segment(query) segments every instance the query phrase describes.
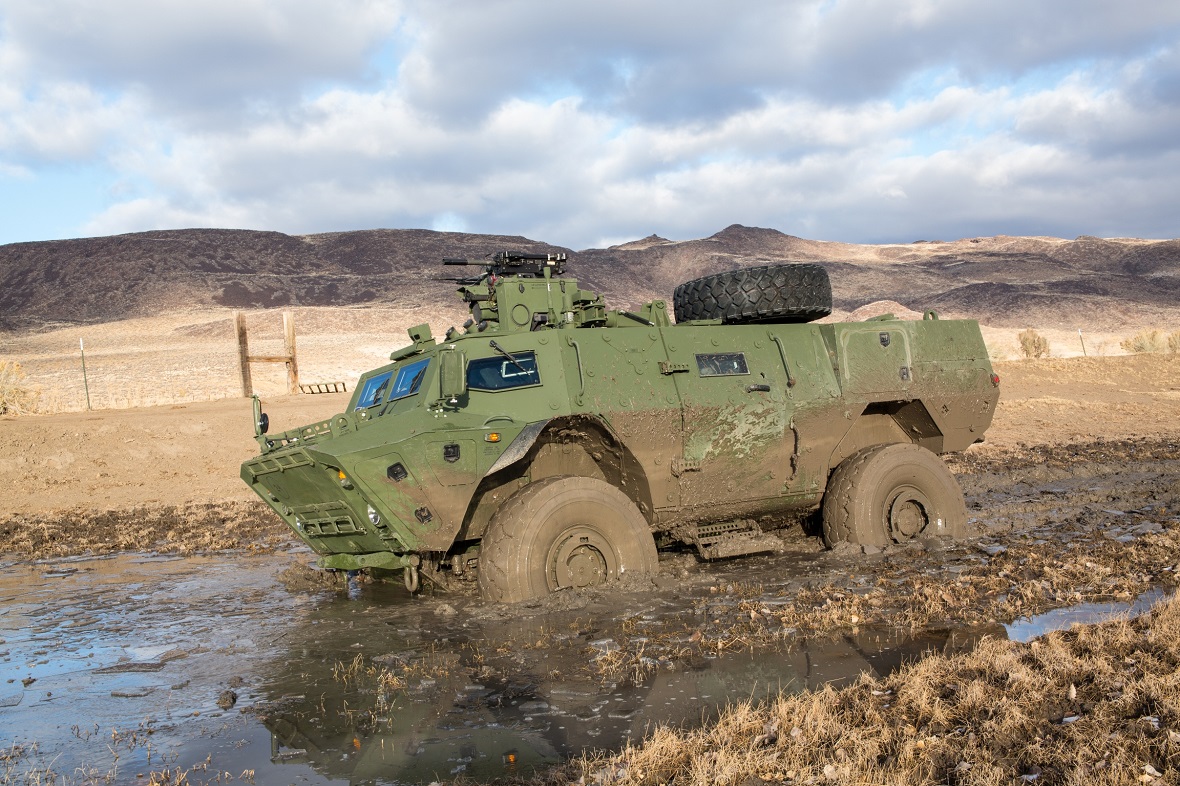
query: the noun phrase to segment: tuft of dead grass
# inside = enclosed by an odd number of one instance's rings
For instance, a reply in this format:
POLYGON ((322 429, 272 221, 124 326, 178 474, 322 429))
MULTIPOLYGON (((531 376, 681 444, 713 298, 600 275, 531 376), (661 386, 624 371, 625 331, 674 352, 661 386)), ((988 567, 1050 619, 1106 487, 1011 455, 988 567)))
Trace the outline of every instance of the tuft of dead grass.
POLYGON ((37 408, 41 393, 27 382, 26 375, 20 364, 16 362, 0 361, 0 415, 23 415, 33 413, 37 408))
POLYGON ((387 714, 393 711, 399 700, 409 691, 452 680, 464 673, 459 657, 456 653, 432 651, 421 655, 409 657, 402 654, 396 654, 380 658, 380 663, 374 662, 366 671, 366 676, 373 678, 372 689, 376 695, 376 707, 378 712, 387 714))
POLYGON ((1162 330, 1152 329, 1142 331, 1127 339, 1120 342, 1120 346, 1126 351, 1133 354, 1144 353, 1180 353, 1180 330, 1166 334, 1162 330))
MULTIPOLYGON (((1120 346, 1129 353, 1155 353, 1164 352, 1172 345, 1171 336, 1166 337, 1160 330, 1144 330, 1131 337, 1120 342, 1120 346)), ((1180 346, 1180 337, 1176 343, 1180 346)))
POLYGON ((1022 354, 1027 358, 1035 358, 1048 357, 1050 353, 1049 343, 1047 339, 1032 329, 1028 329, 1018 334, 1017 338, 1020 344, 1022 354))
POLYGON ((745 702, 727 708, 715 724, 692 732, 658 726, 644 741, 613 755, 587 755, 538 779, 546 783, 612 783, 617 785, 795 783, 1009 784, 1015 782, 1115 784, 1175 783, 1180 763, 1180 600, 1158 604, 1148 616, 1053 633, 1027 644, 987 638, 972 652, 952 656, 932 655, 880 679, 864 675, 853 685, 784 696, 762 705, 745 702))

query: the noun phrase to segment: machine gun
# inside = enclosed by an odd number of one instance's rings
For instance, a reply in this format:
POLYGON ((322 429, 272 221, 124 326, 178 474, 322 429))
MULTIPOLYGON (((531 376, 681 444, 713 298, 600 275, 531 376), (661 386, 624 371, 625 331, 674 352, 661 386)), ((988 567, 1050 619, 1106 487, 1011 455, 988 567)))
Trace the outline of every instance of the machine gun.
MULTIPOLYGON (((604 323, 606 316, 601 298, 594 293, 578 289, 576 280, 563 277, 566 253, 525 253, 504 251, 476 261, 463 258, 443 258, 444 266, 482 266, 480 275, 467 278, 442 278, 459 284, 458 294, 471 310, 471 318, 465 322, 464 329, 468 331, 522 332, 563 325, 585 326, 604 323)), ((447 331, 448 341, 460 334, 454 327, 447 331)))
POLYGON ((443 263, 448 266, 480 266, 485 268, 484 273, 477 277, 449 279, 467 285, 479 283, 485 276, 495 279, 507 275, 514 275, 526 278, 545 278, 547 270, 549 277, 562 275, 567 257, 565 253, 547 254, 513 252, 496 252, 489 260, 471 260, 464 258, 444 258, 443 263))

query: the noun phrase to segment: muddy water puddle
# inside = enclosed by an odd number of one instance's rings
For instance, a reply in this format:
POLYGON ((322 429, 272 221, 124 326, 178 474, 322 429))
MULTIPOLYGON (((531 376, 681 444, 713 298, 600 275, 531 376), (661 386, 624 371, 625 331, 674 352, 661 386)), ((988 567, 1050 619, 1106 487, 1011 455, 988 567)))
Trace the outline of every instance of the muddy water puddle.
POLYGON ((53 771, 66 783, 113 777, 114 782, 144 782, 153 771, 197 768, 188 781, 253 778, 255 783, 420 782, 461 774, 483 778, 527 770, 591 749, 615 749, 659 723, 694 726, 710 719, 727 703, 847 680, 866 670, 883 673, 928 651, 969 647, 980 631, 935 630, 913 635, 866 629, 834 638, 794 641, 789 647, 662 663, 634 661, 639 672, 604 678, 594 662, 615 656, 626 625, 674 626, 689 602, 657 593, 605 597, 570 608, 532 610, 522 615, 489 613, 474 598, 411 597, 397 584, 350 584, 346 590, 313 593, 290 591, 278 580, 283 569, 309 558, 301 551, 281 555, 168 558, 136 555, 5 566, 0 579, 0 719, 4 748, 21 750, 18 771, 53 771))
POLYGON ((1014 641, 1027 642, 1052 631, 1067 630, 1075 624, 1083 625, 1101 623, 1120 617, 1132 618, 1148 612, 1158 603, 1171 596, 1163 587, 1155 587, 1130 601, 1089 602, 1052 610, 1044 613, 1019 619, 1004 626, 1008 638, 1014 641))
POLYGON ((865 671, 882 674, 927 652, 969 649, 980 635, 1021 639, 1122 613, 1137 613, 1177 586, 1180 520, 1180 460, 1124 462, 1100 444, 1078 461, 1007 466, 981 461, 975 472, 960 475, 973 521, 969 542, 914 544, 877 553, 852 549, 823 553, 816 537, 784 533, 788 553, 699 565, 690 554, 662 555, 660 589, 559 596, 517 608, 489 607, 465 595, 409 597, 400 584, 351 583, 326 590, 282 583, 286 569, 311 561, 309 552, 174 558, 138 554, 0 566, 0 782, 47 782, 50 769, 59 783, 146 783, 153 772, 187 773, 185 782, 328 783, 420 783, 461 774, 481 779, 529 769, 592 749, 615 749, 661 722, 696 727, 728 703, 850 679, 865 671), (921 628, 933 619, 980 620, 981 627, 921 628), (819 629, 839 631, 832 638, 806 634, 819 629), (882 626, 916 625, 917 633, 882 626), (1006 628, 992 621, 1022 617, 1006 628))
POLYGON ((216 703, 235 673, 251 674, 255 665, 276 652, 284 632, 296 623, 310 599, 292 598, 275 579, 280 563, 272 558, 168 558, 128 555, 105 559, 81 559, 34 565, 7 565, 0 574, 0 716, 5 747, 22 746, 27 769, 49 768, 63 777, 84 779, 86 772, 121 774, 161 767, 183 741, 233 717, 216 703))

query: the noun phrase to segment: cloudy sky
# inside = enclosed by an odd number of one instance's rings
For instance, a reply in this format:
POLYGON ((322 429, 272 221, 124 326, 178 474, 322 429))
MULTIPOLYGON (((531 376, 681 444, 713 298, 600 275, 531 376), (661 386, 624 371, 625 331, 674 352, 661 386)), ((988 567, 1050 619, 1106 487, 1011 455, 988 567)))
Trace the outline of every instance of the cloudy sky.
POLYGON ((579 249, 657 234, 678 240, 706 236, 732 223, 769 227, 809 238, 864 242, 902 242, 1002 234, 1180 237, 1180 3, 1173 0, 646 0, 5 0, 0 0, 0 243, 201 226, 307 233, 385 227, 519 234, 579 249))

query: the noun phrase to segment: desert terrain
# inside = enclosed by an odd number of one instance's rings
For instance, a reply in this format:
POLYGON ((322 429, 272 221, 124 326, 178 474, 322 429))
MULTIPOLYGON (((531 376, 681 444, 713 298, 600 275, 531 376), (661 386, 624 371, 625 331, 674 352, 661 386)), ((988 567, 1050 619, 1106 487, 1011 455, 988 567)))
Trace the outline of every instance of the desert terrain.
MULTIPOLYGON (((1180 353, 1129 353, 1121 343, 1144 331, 1180 328, 1175 242, 995 238, 886 247, 846 247, 734 227, 705 240, 676 243, 657 238, 579 255, 609 290, 629 280, 643 297, 669 297, 663 282, 706 272, 698 266, 834 256, 839 320, 891 311, 905 318, 929 308, 980 319, 1001 385, 1001 400, 985 442, 947 460, 968 497, 969 534, 958 544, 920 543, 869 554, 851 548, 827 552, 809 522, 783 522, 784 553, 705 563, 685 552, 664 553, 658 582, 570 594, 515 608, 487 606, 470 593, 409 595, 402 586, 328 576, 309 568, 312 558, 237 478, 240 463, 255 453, 249 400, 240 396, 232 314, 246 311, 253 353, 279 352, 283 309, 295 313, 301 382, 347 382, 406 343, 405 327, 427 321, 438 335, 465 315, 442 299, 449 284, 347 306, 333 303, 278 255, 264 291, 254 269, 202 250, 205 237, 74 240, 68 249, 0 247, 6 299, 0 362, 19 363, 35 414, 1 416, 0 605, 0 727, 23 730, 0 742, 0 783, 415 782, 494 778, 549 783, 1180 783, 1180 612, 1170 598, 1180 575, 1180 353), (95 261, 107 245, 128 247, 131 263, 163 240, 197 249, 208 270, 136 280, 140 268, 104 265, 107 291, 69 283, 82 273, 64 262, 53 282, 30 274, 72 254, 95 261), (1017 334, 1030 327, 1049 339, 1050 357, 1022 359, 1017 334), (1070 623, 1152 608, 1150 614, 1069 629, 1070 623), (274 303, 286 284, 302 295, 274 303)), ((283 366, 254 367, 254 383, 277 430, 323 419, 345 407, 347 394, 287 395, 283 366)), ((292 251, 346 249, 375 265, 374 236, 279 238, 292 251)), ((356 295, 365 275, 404 276, 404 270, 337 269, 356 295)), ((417 234, 424 254, 439 240, 475 248, 472 239, 417 234)))

